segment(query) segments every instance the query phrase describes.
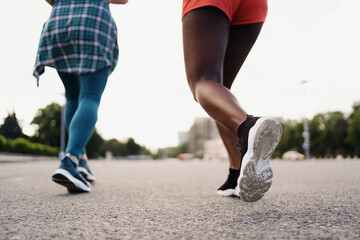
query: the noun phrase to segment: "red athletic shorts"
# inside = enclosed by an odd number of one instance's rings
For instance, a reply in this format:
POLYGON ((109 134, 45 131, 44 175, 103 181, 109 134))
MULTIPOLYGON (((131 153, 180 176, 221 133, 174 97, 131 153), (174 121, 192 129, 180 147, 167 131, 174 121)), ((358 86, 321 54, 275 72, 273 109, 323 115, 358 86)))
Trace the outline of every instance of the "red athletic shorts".
POLYGON ((226 14, 229 19, 231 25, 237 25, 264 22, 266 18, 268 9, 267 0, 183 0, 183 9, 182 18, 189 12, 195 9, 206 6, 213 6, 218 8, 226 14))

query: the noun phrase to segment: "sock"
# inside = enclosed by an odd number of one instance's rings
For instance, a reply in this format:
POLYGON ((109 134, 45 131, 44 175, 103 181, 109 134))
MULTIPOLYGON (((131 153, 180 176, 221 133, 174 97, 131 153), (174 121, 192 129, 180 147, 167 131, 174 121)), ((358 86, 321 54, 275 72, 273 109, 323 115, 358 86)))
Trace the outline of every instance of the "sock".
POLYGON ((225 182, 218 190, 222 190, 223 191, 229 189, 235 189, 235 188, 237 185, 237 180, 240 174, 240 170, 233 169, 229 168, 229 174, 226 181, 225 182))
POLYGON ((240 168, 239 170, 235 169, 229 168, 229 176, 238 178, 240 174, 240 168))

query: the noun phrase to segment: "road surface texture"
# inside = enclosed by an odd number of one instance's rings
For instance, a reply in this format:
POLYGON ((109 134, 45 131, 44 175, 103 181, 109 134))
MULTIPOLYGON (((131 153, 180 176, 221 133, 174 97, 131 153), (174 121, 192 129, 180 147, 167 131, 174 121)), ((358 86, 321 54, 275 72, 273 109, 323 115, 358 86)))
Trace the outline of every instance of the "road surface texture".
POLYGON ((228 167, 226 162, 182 161, 173 160, 161 161, 91 161, 90 165, 97 179, 90 193, 68 194, 65 188, 52 182, 50 177, 59 164, 58 160, 45 160, 5 163, 0 163, 0 239, 191 239, 360 239, 360 160, 314 160, 294 162, 277 160, 271 162, 274 172, 273 185, 261 200, 251 203, 244 202, 236 197, 221 197, 215 194, 216 190, 224 181, 227 175, 228 167))

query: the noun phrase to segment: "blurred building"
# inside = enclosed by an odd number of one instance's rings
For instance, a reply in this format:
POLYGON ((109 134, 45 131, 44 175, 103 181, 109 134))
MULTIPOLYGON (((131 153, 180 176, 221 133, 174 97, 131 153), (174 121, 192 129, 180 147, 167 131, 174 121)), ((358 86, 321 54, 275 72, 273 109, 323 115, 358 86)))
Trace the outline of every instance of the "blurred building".
POLYGON ((189 132, 179 132, 178 135, 178 139, 179 145, 181 145, 188 142, 188 138, 189 132))
POLYGON ((213 160, 226 160, 228 159, 228 155, 225 147, 220 137, 216 139, 214 139, 208 140, 204 142, 204 155, 203 159, 212 161, 213 160))
POLYGON ((220 137, 214 120, 210 118, 196 118, 193 124, 188 132, 179 132, 179 145, 187 142, 188 144, 188 153, 204 154, 205 144, 206 141, 214 139, 220 139, 220 137))

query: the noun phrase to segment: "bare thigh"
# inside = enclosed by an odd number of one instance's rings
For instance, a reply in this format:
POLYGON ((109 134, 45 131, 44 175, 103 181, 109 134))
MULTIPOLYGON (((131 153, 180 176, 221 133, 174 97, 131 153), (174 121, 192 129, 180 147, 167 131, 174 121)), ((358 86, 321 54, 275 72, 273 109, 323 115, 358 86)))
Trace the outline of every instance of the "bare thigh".
POLYGON ((204 79, 214 81, 222 84, 223 67, 224 59, 227 47, 230 26, 229 21, 225 14, 220 10, 214 7, 205 7, 196 9, 187 13, 183 19, 183 41, 185 65, 187 77, 190 88, 193 93, 196 86, 197 82, 204 79))
POLYGON ((230 27, 229 38, 226 52, 224 61, 223 72, 223 85, 229 89, 230 89, 239 71, 246 59, 249 53, 257 39, 262 27, 263 23, 255 23, 253 24, 249 24, 232 26, 230 27))
POLYGON ((230 90, 233 82, 257 39, 262 27, 263 23, 259 23, 230 26, 229 20, 221 10, 214 7, 203 7, 190 12, 183 18, 183 40, 185 65, 188 82, 193 93, 197 81, 204 79, 211 80, 222 84, 230 90))

